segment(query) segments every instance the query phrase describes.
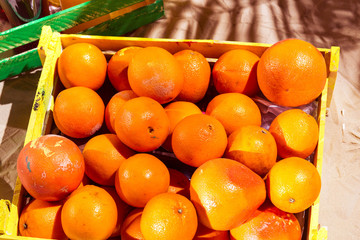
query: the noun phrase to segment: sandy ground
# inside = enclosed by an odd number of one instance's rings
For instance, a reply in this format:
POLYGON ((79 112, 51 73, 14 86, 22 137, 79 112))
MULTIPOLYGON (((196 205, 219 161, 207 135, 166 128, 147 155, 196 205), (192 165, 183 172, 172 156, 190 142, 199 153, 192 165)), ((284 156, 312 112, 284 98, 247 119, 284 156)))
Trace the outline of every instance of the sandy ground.
MULTIPOLYGON (((273 43, 286 38, 298 38, 311 42, 317 47, 329 48, 333 46, 341 46, 341 57, 338 77, 326 122, 325 145, 322 178, 322 189, 320 197, 320 213, 319 224, 328 228, 328 239, 360 239, 360 224, 358 220, 360 213, 360 180, 359 176, 360 168, 360 130, 359 126, 360 112, 359 108, 360 98, 360 26, 360 2, 348 0, 340 1, 280 0, 276 1, 258 0, 237 1, 189 0, 164 0, 166 17, 133 32, 127 35, 142 37, 156 37, 174 38, 231 40, 247 42, 273 43)), ((15 164, 17 154, 22 146, 39 73, 35 72, 30 74, 26 74, 14 79, 8 79, 0 83, 0 198, 10 198, 16 177, 15 164)))

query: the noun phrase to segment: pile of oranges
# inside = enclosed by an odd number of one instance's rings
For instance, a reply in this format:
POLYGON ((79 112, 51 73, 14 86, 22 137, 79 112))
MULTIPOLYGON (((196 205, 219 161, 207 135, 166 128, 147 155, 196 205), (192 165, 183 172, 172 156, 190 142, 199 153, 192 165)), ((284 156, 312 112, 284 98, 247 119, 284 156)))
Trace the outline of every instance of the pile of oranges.
POLYGON ((309 43, 296 39, 287 39, 272 45, 260 57, 247 50, 237 49, 225 52, 212 66, 200 52, 187 49, 173 54, 160 47, 127 47, 119 50, 108 61, 100 49, 90 43, 76 43, 65 48, 58 60, 58 73, 64 88, 56 97, 53 110, 54 122, 61 135, 47 134, 26 144, 18 156, 17 168, 20 181, 33 200, 23 208, 19 221, 19 231, 22 236, 62 239, 106 239, 110 238, 133 239, 301 239, 301 227, 294 213, 302 212, 312 205, 320 193, 321 181, 316 168, 308 159, 316 148, 319 136, 317 120, 298 107, 312 102, 322 93, 326 79, 326 63, 320 52, 309 43), (277 105, 291 107, 275 117, 268 129, 262 127, 262 113, 253 96, 262 96, 277 105), (108 83, 115 94, 104 95, 101 88, 108 83))

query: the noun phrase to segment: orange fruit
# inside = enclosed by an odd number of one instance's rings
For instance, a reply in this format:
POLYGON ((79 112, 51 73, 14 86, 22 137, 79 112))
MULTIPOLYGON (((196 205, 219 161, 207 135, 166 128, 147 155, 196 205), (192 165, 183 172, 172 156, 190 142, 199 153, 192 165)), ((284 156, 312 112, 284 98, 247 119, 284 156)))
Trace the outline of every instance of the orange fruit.
POLYGON ((108 76, 110 81, 112 85, 117 91, 130 90, 131 90, 128 79, 128 72, 127 74, 129 64, 133 56, 137 51, 141 49, 141 47, 131 46, 132 47, 127 47, 123 48, 118 51, 110 58, 107 69, 108 76))
POLYGON ((176 101, 169 104, 164 108, 169 120, 170 126, 170 130, 169 135, 166 140, 162 146, 163 147, 167 150, 171 152, 172 152, 172 148, 171 143, 172 134, 176 125, 184 118, 191 115, 196 114, 200 114, 202 113, 199 107, 193 103, 184 101, 176 101))
POLYGON ((176 157, 177 158, 184 163, 191 166, 196 167, 211 159, 223 156, 227 145, 227 137, 225 129, 219 121, 213 117, 203 114, 194 114, 186 117, 177 124, 173 132, 172 139, 172 145, 173 151, 176 157))
POLYGON ((184 80, 182 68, 173 55, 163 48, 157 47, 146 47, 136 52, 129 63, 128 72, 128 77, 131 88, 138 96, 144 96, 152 98, 159 102, 161 104, 167 103, 173 100, 179 94, 183 87, 184 80))
POLYGON ((297 219, 293 214, 282 211, 274 206, 270 204, 263 204, 259 209, 255 211, 253 215, 244 223, 238 227, 230 230, 231 238, 233 240, 246 240, 250 239, 267 240, 300 240, 302 234, 300 225, 297 219))
POLYGON ((105 57, 101 50, 96 46, 92 44, 88 43, 77 43, 69 46, 64 49, 59 58, 58 63, 58 69, 59 77, 63 85, 67 88, 78 86, 87 87, 93 90, 97 90, 103 85, 106 76, 107 62, 105 57))
POLYGON ((140 223, 141 231, 145 239, 184 240, 191 240, 195 235, 197 228, 197 215, 194 206, 189 199, 181 195, 173 193, 162 193, 152 198, 145 206, 142 214, 140 223))
POLYGON ((219 158, 210 160, 203 164, 195 170, 190 181, 190 193, 191 199, 197 211, 200 222, 207 227, 215 230, 226 231, 237 227, 250 217, 253 212, 265 201, 266 195, 265 184, 262 178, 244 165, 236 161, 224 158, 219 158))
POLYGON ((126 159, 136 153, 135 152, 122 143, 115 134, 101 134, 103 135, 98 135, 90 139, 85 145, 83 150, 83 154, 85 162, 85 172, 88 177, 95 182, 101 185, 114 186, 115 182, 115 176, 116 172, 125 159, 126 159))
POLYGON ((128 100, 138 97, 132 90, 124 90, 120 92, 119 92, 112 96, 105 109, 105 122, 108 129, 111 133, 115 133, 115 120, 116 114, 119 108, 128 100))
POLYGON ((86 175, 85 173, 84 176, 78 187, 78 188, 82 187, 86 185, 92 185, 94 184, 92 180, 87 176, 86 175))
POLYGON ((319 135, 318 125, 314 117, 299 109, 291 109, 285 111, 281 113, 272 121, 270 126, 269 131, 274 137, 276 142, 278 151, 278 155, 283 158, 296 156, 297 157, 305 158, 309 156, 315 149, 317 145, 318 141, 319 135))
POLYGON ((113 187, 107 187, 103 186, 102 188, 109 193, 115 202, 117 207, 117 213, 118 213, 117 217, 117 221, 116 226, 112 234, 111 233, 111 237, 119 237, 121 234, 121 227, 126 217, 132 209, 132 207, 127 204, 123 201, 121 199, 117 193, 115 188, 113 187))
POLYGON ((259 108, 253 100, 247 96, 243 94, 239 93, 225 93, 216 96, 210 101, 206 109, 206 114, 210 115, 220 121, 224 127, 228 135, 229 135, 236 130, 241 127, 247 125, 254 125, 261 126, 261 113, 259 108))
POLYGON ((229 231, 220 231, 208 228, 199 222, 198 223, 198 228, 194 238, 192 239, 195 240, 230 240, 229 231))
POLYGON ((216 89, 219 93, 241 93, 250 96, 256 95, 259 91, 259 87, 257 81, 257 66, 259 61, 259 57, 253 53, 247 50, 235 49, 226 52, 219 57, 214 66, 212 72, 213 79, 214 85, 216 89))
POLYGON ((269 172, 267 178, 266 177, 267 192, 270 199, 273 204, 280 209, 286 212, 292 213, 296 213, 304 211, 312 205, 320 194, 321 184, 321 179, 319 173, 314 165, 310 162, 304 159, 296 157, 289 157, 281 160, 275 164, 269 172))
POLYGON ((166 139, 169 133, 169 120, 163 107, 156 101, 147 97, 139 97, 137 98, 131 99, 124 103, 122 107, 118 111, 115 118, 115 131, 120 140, 129 147, 139 152, 148 152, 156 149, 160 147, 166 139))
POLYGON ((78 187, 83 178, 85 165, 82 153, 76 144, 70 140, 64 137, 56 135, 44 135, 27 143, 20 152, 17 159, 17 170, 18 176, 22 184, 29 194, 35 198, 46 201, 57 201, 63 199, 78 187))
POLYGON ((121 230, 121 240, 144 240, 144 238, 141 232, 140 226, 140 222, 143 210, 142 208, 137 208, 133 210, 126 216, 126 217, 122 225, 121 230))
POLYGON ((105 106, 100 96, 94 91, 85 87, 73 87, 64 90, 59 93, 55 100, 53 113, 55 124, 61 132, 70 137, 77 138, 83 138, 91 136, 100 129, 103 123, 104 117, 105 106))
POLYGON ((137 207, 144 207, 149 200, 156 195, 167 191, 169 187, 170 179, 169 171, 163 162, 154 156, 146 153, 140 153, 132 156, 125 160, 121 165, 116 174, 115 185, 117 192, 123 201, 132 206, 137 207))
POLYGON ((92 185, 87 185, 74 191, 64 204, 61 213, 61 221, 64 231, 68 238, 73 239, 106 239, 110 237, 116 226, 118 213, 116 203, 110 194, 102 188, 92 185))
POLYGON ((21 236, 24 236, 37 238, 60 239, 67 239, 62 227, 61 222, 61 210, 62 204, 58 202, 50 202, 44 201, 37 199, 35 199, 27 205, 25 207, 21 212, 19 220, 19 231, 21 236))
POLYGON ((275 140, 273 136, 265 129, 259 126, 253 125, 247 125, 249 126, 244 126, 235 131, 229 136, 228 140, 228 144, 227 148, 225 152, 225 157, 235 160, 242 163, 261 176, 264 177, 276 162, 277 158, 277 148, 275 140))
POLYGON ((178 100, 187 101, 195 103, 200 101, 205 95, 209 85, 211 72, 210 65, 204 56, 200 53, 196 51, 187 49, 178 52, 174 54, 175 59, 179 62, 182 68, 184 75, 184 84, 182 89, 179 94, 176 98, 178 100))
POLYGON ((310 103, 320 95, 325 85, 327 74, 327 70, 325 60, 323 56, 311 43, 298 39, 287 39, 276 43, 267 49, 262 55, 259 61, 257 71, 258 83, 261 90, 267 99, 279 105, 294 107, 310 103))
POLYGON ((170 183, 169 187, 168 192, 170 192, 182 195, 188 198, 190 198, 190 181, 188 177, 183 173, 177 170, 172 168, 168 168, 170 176, 170 183))

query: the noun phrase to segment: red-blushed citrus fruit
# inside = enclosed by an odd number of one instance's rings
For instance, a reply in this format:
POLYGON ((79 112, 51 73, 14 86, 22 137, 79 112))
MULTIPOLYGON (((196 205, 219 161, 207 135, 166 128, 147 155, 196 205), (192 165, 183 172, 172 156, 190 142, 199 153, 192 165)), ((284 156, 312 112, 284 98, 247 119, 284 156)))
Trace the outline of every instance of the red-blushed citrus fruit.
POLYGON ((116 114, 118 110, 127 100, 134 99, 132 98, 139 97, 131 90, 123 90, 123 91, 116 93, 110 100, 106 106, 105 111, 105 122, 108 129, 111 133, 115 133, 115 120, 116 114))
POLYGON ((216 96, 210 101, 206 109, 206 114, 211 116, 215 118, 221 122, 225 129, 228 135, 229 135, 236 130, 241 127, 247 125, 254 125, 261 126, 261 113, 259 108, 253 100, 249 97, 243 94, 239 93, 225 93, 216 96))
POLYGON ((57 201, 63 199, 78 187, 83 178, 85 166, 83 156, 80 150, 76 144, 70 140, 64 137, 56 135, 44 135, 27 143, 22 149, 17 158, 17 170, 18 176, 22 184, 29 194, 35 198, 46 201, 57 201))
POLYGON ((64 90, 59 93, 55 100, 53 113, 55 124, 61 132, 70 137, 77 138, 83 138, 91 136, 100 129, 103 123, 104 117, 105 106, 100 96, 94 91, 85 87, 73 87, 64 90))
POLYGON ((160 147, 166 139, 169 133, 169 120, 163 107, 156 101, 148 97, 139 97, 127 100, 118 111, 115 118, 115 128, 116 134, 123 143, 134 150, 140 152, 148 152, 156 149, 160 147))
POLYGON ((276 104, 284 106, 296 107, 302 105, 310 103, 320 95, 324 88, 327 75, 327 70, 325 60, 323 56, 311 43, 298 39, 286 39, 276 43, 267 49, 262 55, 259 61, 257 71, 258 83, 261 90, 267 99, 276 104))
POLYGON ((21 236, 36 238, 61 239, 67 239, 62 227, 61 222, 61 210, 62 204, 59 202, 50 202, 44 201, 37 199, 33 199, 22 211, 19 220, 19 231, 21 236))
POLYGON ((181 195, 173 193, 162 193, 152 198, 145 206, 142 214, 140 223, 141 231, 145 239, 181 240, 191 240, 195 235, 197 228, 197 223, 198 221, 196 211, 190 200, 181 195))
POLYGON ((187 49, 186 50, 182 50, 174 54, 175 59, 179 62, 183 70, 184 76, 184 84, 182 89, 179 94, 176 98, 178 100, 191 102, 196 103, 203 99, 205 95, 209 85, 211 72, 210 65, 204 56, 200 53, 196 51, 187 49))
POLYGON ((259 126, 253 125, 247 125, 240 128, 232 133, 228 138, 228 144, 227 148, 225 152, 225 157, 235 160, 242 163, 261 176, 264 177, 276 162, 277 158, 277 148, 275 140, 271 133, 265 129, 259 126))
POLYGON ((319 196, 321 187, 321 177, 315 166, 310 162, 304 159, 296 157, 289 157, 291 158, 286 158, 279 161, 274 165, 268 174, 266 179, 267 193, 272 203, 278 208, 286 212, 293 213, 298 213, 303 211, 310 207, 319 196))
POLYGON ((224 158, 220 158, 209 160, 196 169, 191 178, 190 185, 190 193, 191 199, 197 211, 200 222, 207 227, 215 230, 226 231, 237 227, 250 217, 257 208, 265 201, 266 193, 265 184, 262 178, 244 165, 236 161, 224 158))
POLYGON ((118 91, 129 90, 131 90, 128 79, 128 74, 127 72, 129 63, 136 52, 141 49, 141 47, 131 46, 130 47, 126 47, 121 49, 114 54, 111 58, 108 64, 107 71, 109 79, 114 88, 118 91))
POLYGON ((183 87, 184 80, 182 68, 173 55, 163 48, 157 47, 145 47, 147 48, 140 49, 132 58, 129 64, 128 71, 128 77, 131 88, 138 96, 144 96, 152 98, 162 104, 170 102, 179 94, 183 87))
POLYGON ((314 117, 313 117, 300 109, 291 109, 283 112, 278 115, 271 123, 269 130, 269 132, 273 135, 276 142, 278 151, 278 155, 283 158, 292 157, 298 157, 305 158, 309 156, 315 149, 317 145, 318 141, 319 135, 318 125, 314 117))
POLYGON ((169 135, 164 143, 163 143, 162 147, 171 152, 172 152, 172 148, 171 143, 172 134, 176 125, 183 119, 188 116, 195 114, 200 114, 202 113, 199 107, 193 103, 184 101, 176 101, 169 104, 164 108, 169 120, 170 126, 170 130, 169 135))
POLYGON ((143 153, 139 153, 130 157, 123 162, 116 173, 115 184, 116 190, 123 201, 134 207, 144 207, 147 202, 153 197, 161 193, 167 192, 169 187, 170 179, 169 171, 163 162, 151 154, 143 153))
POLYGON ((140 223, 143 210, 143 208, 135 208, 127 215, 122 225, 121 230, 121 240, 144 240, 144 237, 141 232, 140 223))
POLYGON ((282 211, 274 206, 270 204, 263 204, 259 209, 255 211, 253 215, 244 223, 238 227, 230 230, 230 235, 232 240, 246 240, 250 239, 267 240, 300 240, 302 235, 301 227, 297 219, 293 214, 282 211))
POLYGON ((169 187, 168 192, 170 192, 182 195, 188 198, 190 198, 190 181, 188 177, 183 173, 177 170, 172 168, 168 168, 170 175, 170 183, 169 187))
POLYGON ((68 238, 73 239, 106 239, 110 237, 116 227, 118 213, 116 203, 110 194, 105 190, 97 186, 91 185, 87 185, 74 191, 66 201, 63 206, 61 212, 61 221, 64 231, 68 238))
POLYGON ((115 178, 116 172, 125 159, 126 159, 136 153, 135 152, 122 143, 119 139, 115 134, 102 134, 94 137, 89 140, 85 145, 83 150, 83 154, 85 162, 85 172, 88 177, 96 183, 101 185, 114 186, 115 182, 115 178))
POLYGON ((249 96, 253 96, 259 92, 259 87, 257 81, 257 66, 259 61, 259 57, 255 54, 247 50, 239 49, 235 49, 226 52, 220 56, 220 57, 216 62, 213 68, 212 73, 215 89, 220 93, 233 93, 235 92, 244 94, 249 96))
POLYGON ((175 155, 179 160, 188 165, 195 167, 197 167, 209 160, 215 158, 222 157, 225 151, 227 144, 227 137, 226 132, 222 124, 218 120, 211 116, 203 114, 194 114, 186 117, 177 124, 173 132, 172 139, 172 147, 175 155))
POLYGON ((60 80, 66 88, 78 86, 87 87, 91 89, 96 90, 100 88, 103 84, 105 80, 106 75, 107 63, 106 59, 104 55, 98 47, 92 44, 88 43, 75 43, 65 48, 61 54, 58 61, 58 71, 60 80))

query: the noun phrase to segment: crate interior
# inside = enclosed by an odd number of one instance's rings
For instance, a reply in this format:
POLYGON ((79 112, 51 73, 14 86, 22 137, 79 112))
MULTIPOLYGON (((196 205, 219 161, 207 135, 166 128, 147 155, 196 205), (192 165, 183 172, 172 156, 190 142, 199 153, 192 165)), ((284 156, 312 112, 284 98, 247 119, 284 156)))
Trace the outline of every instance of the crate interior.
MULTIPOLYGON (((229 42, 206 40, 185 40, 163 39, 146 39, 118 37, 107 37, 68 35, 65 34, 60 36, 63 49, 70 44, 80 42, 88 42, 97 46, 102 49, 108 61, 115 52, 122 48, 129 46, 138 46, 142 47, 151 46, 158 46, 166 49, 172 53, 185 49, 190 49, 195 50, 203 54, 208 60, 211 67, 213 66, 219 56, 225 52, 234 49, 246 49, 260 56, 270 45, 266 44, 257 44, 233 42, 229 42)), ((195 168, 187 166, 179 161, 174 161, 174 155, 161 148, 159 148, 152 153, 160 158, 167 166, 174 167, 183 171, 186 175, 190 177, 195 168)), ((321 95, 308 107, 312 107, 312 114, 318 121, 326 106, 326 100, 321 95)), ((103 99, 105 106, 112 96, 117 92, 112 86, 106 77, 104 85, 97 91, 103 99)), ((43 134, 61 134, 53 121, 51 110, 47 112, 44 122, 43 134)), ((306 239, 311 210, 307 210, 296 215, 302 227, 303 233, 303 239, 306 239)), ((53 98, 50 100, 53 102, 60 91, 64 89, 57 74, 56 66, 52 66, 55 68, 54 86, 52 94, 53 98)), ((213 86, 210 85, 207 95, 198 105, 203 111, 211 98, 217 94, 213 86)), ((19 203, 18 208, 20 213, 23 206, 29 202, 31 198, 22 187, 19 196, 19 203)), ((92 137, 81 139, 70 138, 82 149, 87 141, 92 137)), ((310 155, 310 160, 316 165, 318 160, 317 157, 318 146, 314 154, 310 155)), ((105 133, 109 133, 104 122, 102 128, 94 135, 105 133)), ((329 52, 323 51, 322 52, 326 59, 329 52)), ((260 93, 259 98, 264 98, 260 93)))

